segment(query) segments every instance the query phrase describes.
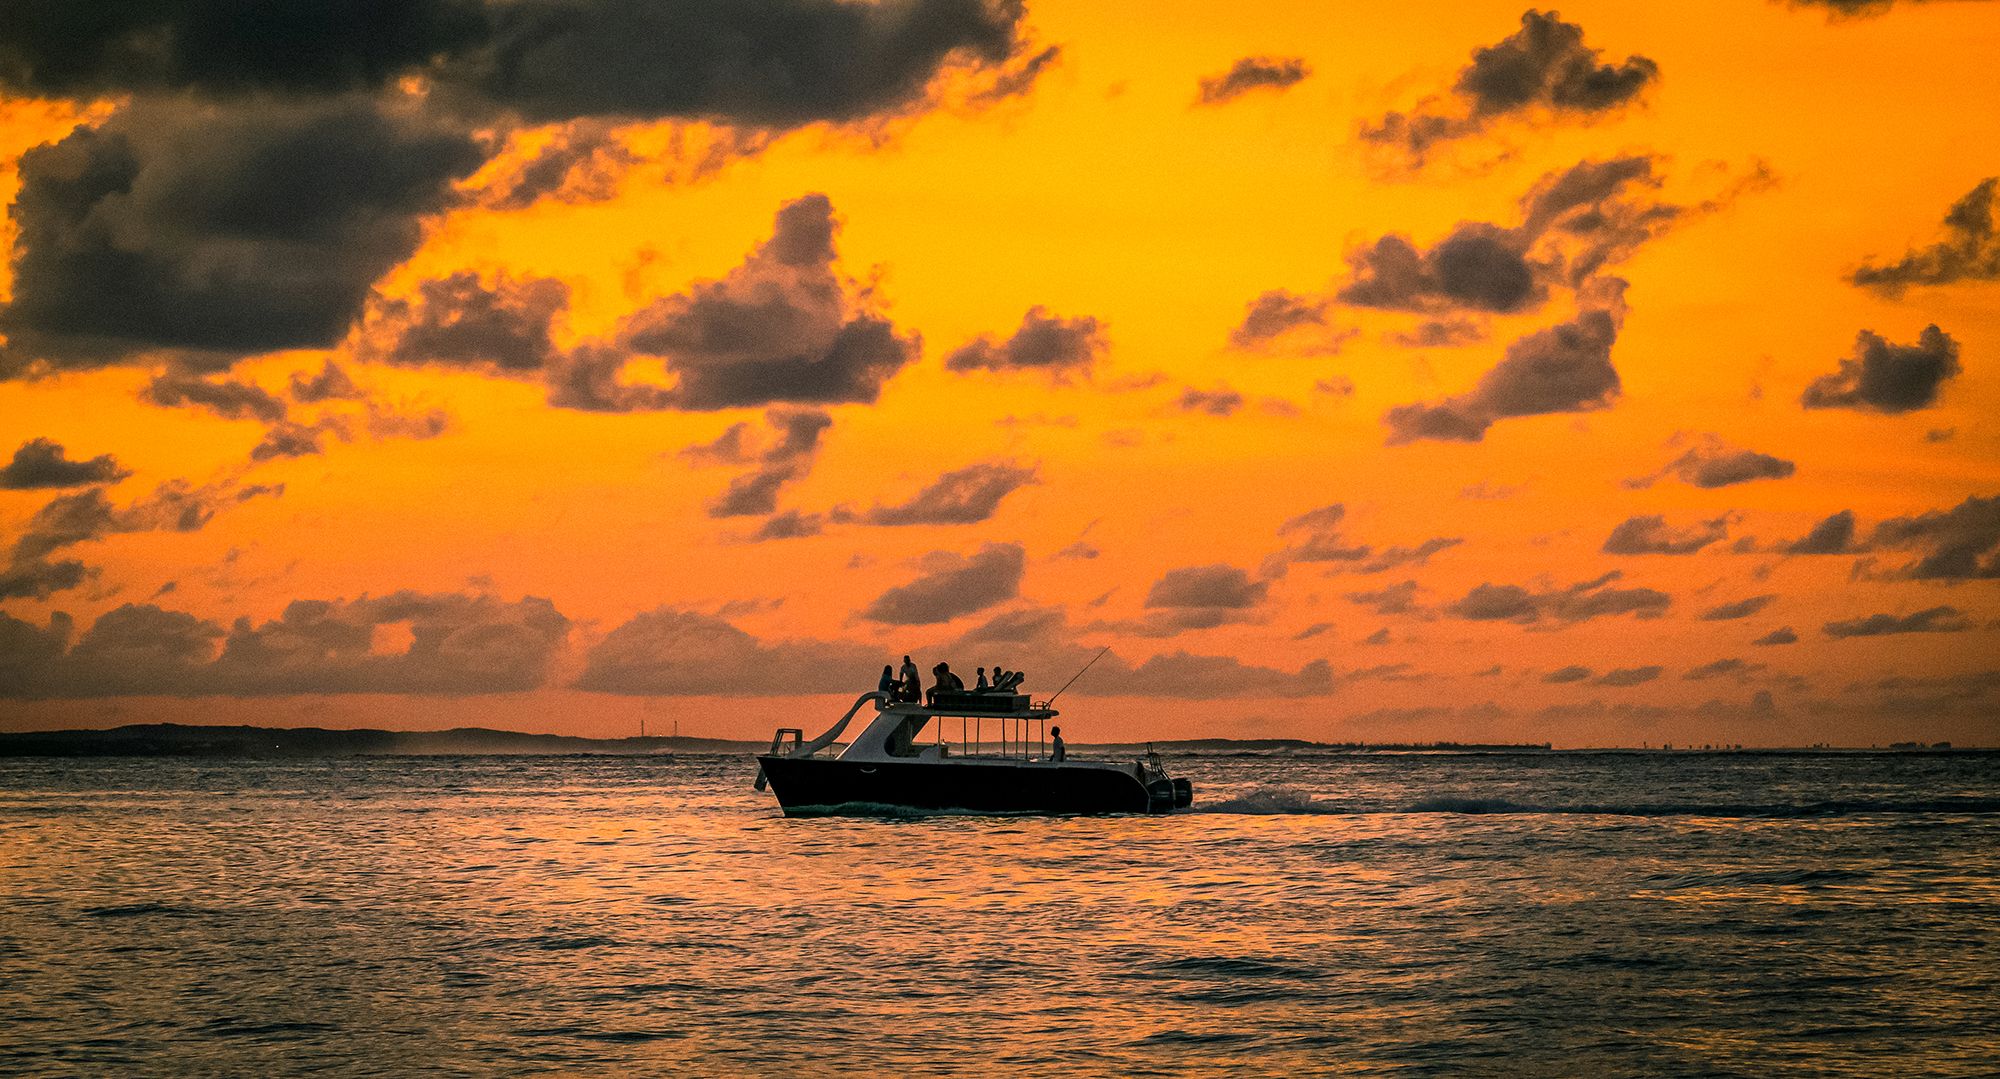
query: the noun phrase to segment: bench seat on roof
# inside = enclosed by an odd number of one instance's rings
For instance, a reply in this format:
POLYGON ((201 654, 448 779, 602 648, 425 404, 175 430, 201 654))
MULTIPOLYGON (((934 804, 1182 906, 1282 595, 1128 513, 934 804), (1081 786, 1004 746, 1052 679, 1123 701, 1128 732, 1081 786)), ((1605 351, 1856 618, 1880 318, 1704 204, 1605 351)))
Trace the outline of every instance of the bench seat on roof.
POLYGON ((1027 695, 965 692, 943 692, 936 694, 931 707, 938 710, 963 711, 969 713, 1013 713, 1027 710, 1031 701, 1027 695))

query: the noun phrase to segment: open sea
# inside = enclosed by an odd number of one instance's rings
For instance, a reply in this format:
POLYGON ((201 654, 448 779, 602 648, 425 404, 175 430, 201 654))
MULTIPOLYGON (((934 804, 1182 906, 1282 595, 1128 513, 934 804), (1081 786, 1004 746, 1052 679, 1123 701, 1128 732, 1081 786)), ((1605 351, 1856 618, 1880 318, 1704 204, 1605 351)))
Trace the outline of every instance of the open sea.
POLYGON ((293 760, 0 759, 0 1073, 32 1075, 506 1074, 819 1075, 1298 1075, 1339 1072, 1439 1075, 2000 1075, 2000 754, 1851 753, 1325 754, 1190 754, 1169 762, 1196 784, 1194 811, 1155 818, 902 817, 783 819, 747 757, 454 757, 293 760))

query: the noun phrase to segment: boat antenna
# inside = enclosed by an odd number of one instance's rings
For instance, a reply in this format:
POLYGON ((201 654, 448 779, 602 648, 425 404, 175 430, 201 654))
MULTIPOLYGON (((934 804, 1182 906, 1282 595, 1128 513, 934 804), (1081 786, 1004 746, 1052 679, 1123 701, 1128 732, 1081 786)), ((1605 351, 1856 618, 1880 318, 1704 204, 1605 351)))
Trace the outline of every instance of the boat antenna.
POLYGON ((1044 703, 1043 707, 1050 707, 1058 696, 1068 688, 1105 654, 1110 650, 1110 646, 1106 646, 1075 675, 1044 703))

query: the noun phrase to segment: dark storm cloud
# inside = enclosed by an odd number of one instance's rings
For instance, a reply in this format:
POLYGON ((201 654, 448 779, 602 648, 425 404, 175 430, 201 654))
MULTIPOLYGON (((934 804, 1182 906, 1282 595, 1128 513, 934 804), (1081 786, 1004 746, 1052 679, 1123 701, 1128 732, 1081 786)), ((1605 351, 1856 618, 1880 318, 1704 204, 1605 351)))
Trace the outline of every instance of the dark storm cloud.
POLYGON ((1845 408, 1894 414, 1925 408, 1935 404, 1943 383, 1960 372, 1958 343, 1934 325, 1925 327, 1915 345, 1897 345, 1870 331, 1860 331, 1851 356, 1840 361, 1839 371, 1813 380, 1800 400, 1807 409, 1845 408))
POLYGON ((1726 515, 1684 527, 1669 526, 1663 515, 1642 515, 1627 519, 1612 530, 1602 547, 1604 553, 1623 555, 1640 555, 1649 554, 1682 555, 1692 554, 1727 538, 1730 517, 1726 515))
POLYGON ((1557 684, 1580 682, 1590 678, 1593 673, 1590 668, 1575 665, 1571 665, 1554 670, 1543 676, 1542 681, 1546 683, 1557 684))
POLYGON ((1972 624, 1963 611, 1951 606, 1940 606, 1900 616, 1884 613, 1858 618, 1826 622, 1823 627, 1824 634, 1833 638, 1847 638, 1898 634, 1958 632, 1969 630, 1972 624))
POLYGON ((21 445, 6 466, 0 469, 0 490, 54 489, 112 483, 127 477, 132 473, 120 467, 114 457, 108 454, 81 460, 70 460, 63 446, 47 438, 35 438, 21 445))
POLYGON ((890 658, 875 648, 842 642, 787 640, 765 643, 720 618, 691 611, 662 608, 637 615, 614 629, 590 650, 576 688, 617 694, 749 696, 775 694, 853 693, 856 686, 872 686, 879 670, 890 658))
POLYGON ((1656 680, 1663 672, 1664 668, 1658 665, 1649 665, 1632 668, 1620 668, 1609 671, 1594 680, 1592 684, 1611 687, 1628 687, 1656 680))
POLYGON ((936 551, 921 562, 922 575, 913 582, 887 590, 863 611, 860 616, 871 621, 899 625, 937 624, 993 606, 1016 597, 1025 566, 1024 550, 1017 544, 988 544, 969 557, 936 551))
POLYGON ((486 283, 469 271, 419 283, 412 299, 381 300, 371 314, 371 334, 381 342, 367 350, 370 357, 397 364, 466 367, 510 375, 541 371, 554 363, 561 352, 553 341, 553 325, 569 305, 569 288, 558 280, 539 278, 517 279, 501 275, 486 283))
POLYGON ((1238 59, 1226 73, 1201 79, 1197 105, 1219 105, 1259 89, 1286 90, 1311 75, 1311 67, 1302 58, 1288 57, 1252 56, 1238 59))
POLYGON ((588 116, 631 119, 692 117, 760 127, 788 128, 818 121, 844 122, 903 112, 920 105, 935 75, 949 66, 999 69, 1020 55, 1024 45, 1016 32, 1024 10, 1018 0, 902 0, 896 3, 858 3, 835 0, 688 0, 668 4, 637 0, 604 0, 587 6, 561 0, 519 0, 490 6, 491 38, 481 49, 461 52, 444 66, 444 86, 542 123, 588 116))
POLYGON ((325 93, 377 87, 438 57, 479 44, 487 32, 481 4, 467 0, 323 0, 307 4, 268 4, 230 0, 183 0, 77 4, 60 0, 8 0, 0 5, 0 84, 32 95, 88 99, 140 92, 194 90, 217 94, 261 92, 325 93))
POLYGON ((281 399, 256 385, 240 381, 210 378, 184 370, 170 369, 155 376, 139 395, 142 400, 163 407, 200 407, 228 420, 250 418, 267 423, 275 423, 285 418, 287 407, 281 399))
POLYGON ((1608 407, 1619 395, 1622 384, 1609 356, 1623 317, 1623 300, 1614 295, 1606 306, 1583 309, 1572 320, 1524 336, 1508 346, 1504 360, 1481 376, 1471 391, 1432 403, 1416 403, 1393 407, 1382 417, 1389 430, 1389 444, 1401 444, 1416 440, 1481 441, 1489 425, 1503 418, 1553 413, 1586 411, 1608 407))
POLYGON ((2000 177, 1987 177, 1950 208, 1943 221, 1945 238, 1925 248, 1911 251, 1895 262, 1880 265, 1864 264, 1849 276, 1851 283, 1894 297, 1913 285, 1944 285, 1964 281, 1989 281, 2000 279, 2000 229, 1996 228, 1995 211, 2000 202, 2000 177))
POLYGON ((1659 618, 1671 604, 1671 596, 1653 589, 1609 587, 1622 576, 1614 571, 1595 579, 1552 590, 1533 590, 1519 586, 1484 583, 1470 590, 1463 598, 1441 609, 1447 614, 1471 621, 1511 621, 1526 624, 1546 618, 1565 623, 1628 614, 1641 618, 1659 618))
MULTIPOLYGON (((253 696, 332 693, 416 693, 461 694, 520 691, 539 687, 567 635, 569 623, 548 601, 530 597, 509 604, 489 596, 404 592, 349 601, 299 600, 288 605, 280 618, 259 624, 240 618, 229 629, 186 613, 131 603, 106 613, 67 650, 42 648, 39 663, 10 670, 0 692, 13 698, 208 695, 253 696), (373 647, 377 628, 403 627, 410 642, 401 652, 382 652, 373 647)), ((18 634, 21 623, 0 628, 18 634)))
POLYGON ((1442 143, 1480 134, 1501 119, 1533 117, 1551 121, 1587 119, 1616 112, 1637 99, 1658 77, 1658 66, 1648 57, 1633 55, 1620 62, 1603 62, 1599 50, 1584 45, 1582 26, 1562 21, 1556 12, 1525 11, 1518 31, 1496 44, 1476 49, 1448 92, 1427 98, 1408 112, 1392 112, 1361 130, 1363 140, 1395 148, 1414 165, 1422 165, 1429 150, 1442 143))
POLYGON ((1752 641, 1752 645, 1765 646, 1771 646, 1791 644, 1798 642, 1797 634, 1788 626, 1784 626, 1752 641))
POLYGON ((2000 495, 1990 496, 1971 496, 1952 509, 1887 519, 1875 526, 1868 543, 1872 548, 1913 549, 1923 552, 1920 560, 1898 571, 1897 576, 1923 580, 2000 579, 2000 495))
MULTIPOLYGON (((817 409, 778 408, 767 411, 765 420, 776 438, 760 455, 760 466, 733 479, 721 496, 708 507, 708 515, 716 518, 774 513, 780 488, 807 475, 818 450, 822 434, 833 424, 830 416, 817 409)), ((731 427, 716 443, 696 450, 713 453, 731 452, 727 445, 735 435, 733 451, 741 456, 742 424, 731 427)))
POLYGON ((19 193, 11 210, 17 228, 12 299, 0 313, 0 329, 10 337, 0 374, 92 367, 166 354, 195 367, 222 367, 242 356, 285 349, 332 347, 343 337, 376 279, 416 250, 423 218, 452 204, 451 184, 477 167, 484 155, 467 135, 363 100, 335 100, 306 104, 261 103, 221 108, 142 100, 21 157, 19 193))
POLYGON ((1716 436, 1707 435, 1697 444, 1650 475, 1624 481, 1628 488, 1645 488, 1672 474, 1690 486, 1711 489, 1764 479, 1780 479, 1790 477, 1795 471, 1795 463, 1768 454, 1728 445, 1716 436))
POLYGON ((620 331, 620 349, 577 349, 562 360, 553 376, 555 403, 584 408, 671 407, 706 410, 787 402, 801 404, 872 403, 888 378, 917 356, 917 338, 901 336, 887 320, 863 308, 833 267, 838 224, 827 196, 814 194, 790 202, 777 212, 773 236, 722 279, 697 284, 685 293, 657 300, 628 319, 620 331), (616 381, 628 353, 661 357, 679 382, 671 390, 616 381))
POLYGON ((1005 371, 1041 371, 1060 381, 1075 373, 1086 373, 1106 348, 1103 323, 1092 317, 1067 319, 1049 314, 1042 306, 1031 307, 1014 333, 1004 341, 997 342, 985 335, 951 353, 944 362, 948 369, 961 372, 980 370, 1005 371))
POLYGON ((1701 620, 1716 621, 1734 620, 1752 616, 1761 612, 1778 598, 1775 594, 1763 594, 1719 605, 1705 611, 1699 616, 1701 620))
POLYGON ((440 95, 472 110, 501 110, 541 123, 590 116, 640 119, 696 117, 752 126, 786 128, 818 121, 852 121, 917 108, 938 72, 951 67, 982 68, 1018 93, 1047 60, 1023 55, 1018 1, 919 0, 877 5, 833 0, 603 0, 588 4, 549 0, 478 3, 467 0, 340 0, 299 6, 212 0, 178 3, 69 4, 51 0, 16 0, 0 7, 0 83, 33 94, 86 99, 135 92, 191 90, 214 96, 260 92, 317 93, 381 87, 408 73, 427 73, 440 95))
POLYGON ((946 473, 905 502, 894 505, 877 505, 858 518, 864 523, 888 526, 973 524, 988 520, 1007 496, 1036 479, 1036 468, 1011 462, 984 462, 946 473))

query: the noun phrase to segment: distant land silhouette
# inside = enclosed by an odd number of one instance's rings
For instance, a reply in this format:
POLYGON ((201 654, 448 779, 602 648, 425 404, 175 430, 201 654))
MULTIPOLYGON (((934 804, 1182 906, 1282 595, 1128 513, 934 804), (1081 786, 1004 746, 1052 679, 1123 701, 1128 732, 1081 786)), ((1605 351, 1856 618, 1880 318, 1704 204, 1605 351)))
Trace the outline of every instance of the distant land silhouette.
MULTIPOLYGON (((317 757, 371 755, 537 755, 598 754, 618 755, 750 753, 768 748, 768 742, 687 737, 592 738, 476 728, 424 731, 143 724, 100 730, 64 730, 0 733, 0 757, 83 757, 108 756, 207 757, 317 757)), ((1301 750, 1513 752, 1545 752, 1548 745, 1445 743, 1323 743, 1294 739, 1252 739, 1211 738, 1145 743, 1078 744, 1080 750, 1114 753, 1144 752, 1148 745, 1160 750, 1266 752, 1301 750)))

